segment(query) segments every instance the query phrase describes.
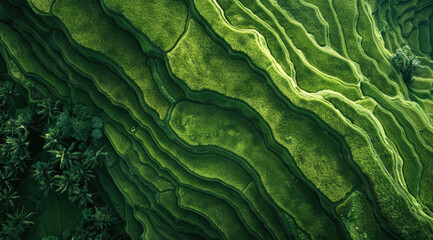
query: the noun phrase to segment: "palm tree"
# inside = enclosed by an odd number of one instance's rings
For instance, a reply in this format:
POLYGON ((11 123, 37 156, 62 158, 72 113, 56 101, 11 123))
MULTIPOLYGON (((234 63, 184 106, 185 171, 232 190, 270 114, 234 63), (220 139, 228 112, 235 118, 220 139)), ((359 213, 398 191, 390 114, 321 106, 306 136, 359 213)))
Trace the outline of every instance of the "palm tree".
POLYGON ((84 165, 88 168, 93 169, 99 165, 100 159, 102 156, 106 156, 107 154, 107 152, 103 152, 103 150, 105 146, 101 147, 99 150, 95 151, 93 147, 91 146, 86 149, 86 150, 83 154, 84 160, 83 158, 84 165))
POLYGON ((82 162, 78 161, 73 161, 71 168, 65 172, 67 172, 71 175, 73 179, 77 181, 77 182, 86 183, 92 179, 96 178, 95 177, 95 175, 93 171, 82 164, 82 162))
POLYGON ((13 168, 11 169, 3 168, 2 172, 1 170, 0 173, 0 187, 2 188, 9 187, 11 186, 11 182, 18 180, 18 178, 16 178, 16 176, 15 172, 13 168))
POLYGON ((32 165, 33 171, 33 178, 39 183, 40 187, 40 189, 46 193, 49 189, 50 190, 52 186, 53 178, 52 176, 54 172, 53 167, 49 162, 47 162, 39 161, 32 165))
POLYGON ((29 107, 24 107, 26 108, 21 108, 17 110, 16 115, 17 113, 16 124, 20 126, 20 128, 27 130, 28 127, 30 127, 33 121, 34 112, 33 108, 29 107))
POLYGON ((36 181, 44 180, 45 179, 50 178, 48 177, 52 175, 53 171, 54 173, 52 165, 48 162, 39 161, 32 165, 33 171, 33 176, 36 181))
POLYGON ((19 94, 15 89, 15 88, 14 84, 10 81, 4 81, 2 85, 1 83, 0 90, 0 106, 7 105, 9 105, 15 107, 16 105, 14 99, 14 97, 19 96, 19 94))
POLYGON ((22 171, 26 168, 26 162, 30 157, 29 147, 29 143, 27 140, 27 134, 20 133, 15 137, 7 137, 5 143, 0 145, 0 158, 1 162, 11 168, 22 171))
POLYGON ((41 116, 42 119, 47 119, 48 123, 51 123, 54 119, 61 111, 61 107, 60 100, 55 101, 55 102, 50 99, 47 99, 37 104, 38 109, 37 114, 41 116))
POLYGON ((9 186, 2 189, 1 188, 0 195, 0 202, 2 202, 5 207, 6 211, 8 211, 11 206, 12 209, 15 208, 14 201, 19 198, 18 193, 15 191, 14 191, 12 187, 9 186))
POLYGON ((27 169, 27 161, 28 163, 30 159, 28 156, 22 155, 14 155, 11 160, 10 163, 12 167, 16 171, 20 173, 24 172, 25 169, 27 169))
POLYGON ((16 156, 19 156, 30 157, 29 148, 28 149, 29 143, 27 140, 27 135, 28 135, 25 131, 25 133, 18 132, 17 137, 7 137, 6 140, 6 145, 8 145, 8 148, 10 152, 16 156))
POLYGON ((4 130, 5 125, 9 117, 9 115, 7 111, 3 109, 0 109, 0 135, 2 135, 4 130))
POLYGON ((8 165, 6 166, 10 167, 11 160, 13 156, 11 149, 9 144, 3 143, 4 144, 0 144, 0 163, 3 165, 8 165))
POLYGON ((73 160, 78 160, 82 153, 80 152, 73 151, 75 147, 76 143, 75 141, 68 149, 62 146, 61 145, 60 150, 49 150, 50 153, 54 154, 56 163, 58 160, 60 163, 60 169, 69 169, 71 165, 73 160))
POLYGON ((90 203, 94 203, 92 198, 94 194, 89 192, 87 185, 88 184, 84 184, 81 188, 79 185, 75 185, 71 188, 69 190, 69 201, 70 199, 73 203, 74 202, 78 200, 80 206, 86 206, 90 203))
POLYGON ((62 135, 59 129, 55 127, 56 128, 50 128, 46 134, 42 137, 45 139, 45 143, 43 147, 45 149, 50 149, 48 150, 54 149, 58 149, 63 145, 62 136, 62 135))
POLYGON ((10 222, 15 225, 21 225, 26 226, 33 225, 34 223, 31 219, 30 221, 31 216, 35 213, 33 212, 26 212, 24 209, 24 207, 22 207, 21 210, 16 210, 11 214, 6 214, 8 218, 8 222, 10 222))
POLYGON ((20 134, 27 137, 29 133, 28 129, 31 125, 32 120, 20 115, 17 119, 13 118, 9 118, 3 123, 2 124, 1 130, 2 135, 10 137, 17 137, 19 133, 20 134))
POLYGON ((25 162, 30 156, 29 147, 29 143, 27 140, 27 133, 18 133, 17 137, 6 137, 6 142, 0 145, 0 160, 2 164, 4 164, 10 168, 18 168, 18 170, 23 170, 26 166, 25 162))
POLYGON ((95 207, 94 220, 94 224, 98 229, 103 231, 103 229, 109 226, 115 222, 117 220, 112 211, 107 207, 95 207))
POLYGON ((56 187, 56 191, 62 193, 63 193, 70 190, 73 187, 77 185, 77 182, 68 174, 64 174, 62 175, 55 175, 54 178, 54 184, 56 187))
POLYGON ((21 211, 17 210, 10 214, 6 214, 7 218, 3 224, 2 222, 2 230, 0 233, 0 238, 3 239, 21 239, 20 235, 31 225, 35 223, 31 220, 31 216, 35 213, 31 212, 25 212, 23 207, 21 211))
POLYGON ((3 129, 2 133, 6 136, 15 136, 15 135, 21 128, 21 127, 18 123, 17 125, 16 119, 11 118, 3 124, 3 129))

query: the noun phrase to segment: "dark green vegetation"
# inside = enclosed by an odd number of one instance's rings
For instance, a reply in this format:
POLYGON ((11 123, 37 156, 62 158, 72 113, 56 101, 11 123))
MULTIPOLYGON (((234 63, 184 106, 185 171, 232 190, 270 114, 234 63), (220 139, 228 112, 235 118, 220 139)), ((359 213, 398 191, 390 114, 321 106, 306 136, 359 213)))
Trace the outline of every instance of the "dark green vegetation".
POLYGON ((108 239, 115 235, 120 239, 119 231, 112 227, 118 223, 114 210, 105 203, 94 182, 96 176, 95 172, 100 168, 101 162, 107 154, 103 149, 105 145, 102 136, 103 121, 92 108, 82 105, 62 105, 60 101, 44 100, 38 104, 28 102, 22 90, 9 80, 1 80, 0 85, 0 116, 2 120, 0 126, 0 201, 2 210, 0 216, 1 225, 0 232, 0 239, 39 239, 43 238, 54 239, 108 239))
POLYGON ((391 60, 402 75, 403 81, 407 84, 411 83, 413 80, 413 76, 415 72, 420 66, 420 60, 416 59, 416 57, 411 51, 409 46, 407 45, 406 45, 401 48, 397 49, 394 54, 391 55, 391 60))
MULTIPOLYGON (((0 2, 0 73, 24 87, 22 91, 38 109, 37 116, 46 120, 47 125, 41 129, 45 143, 38 147, 41 159, 30 164, 40 189, 50 192, 44 203, 59 206, 41 215, 39 222, 48 231, 51 219, 80 220, 79 228, 86 232, 101 231, 112 222, 111 213, 101 206, 93 193, 100 192, 126 223, 125 232, 133 239, 433 239, 433 233, 433 14, 433 4, 428 0, 162 0, 155 1, 84 0, 5 0, 0 2), (68 211, 68 203, 83 207, 82 217, 68 211), (55 101, 47 102, 47 98, 73 103, 71 107, 59 107, 55 101), (105 135, 110 142, 103 148, 99 143, 105 135), (92 191, 88 186, 93 182, 101 183, 92 191), (54 192, 64 197, 52 199, 54 192), (50 165, 43 159, 50 158, 50 165)), ((16 145, 14 156, 26 156, 27 135, 23 132, 14 140, 4 140, 16 145)), ((28 107, 21 106, 19 115, 26 116, 28 107)), ((32 210, 24 209, 23 218, 32 210)), ((13 203, 15 197, 5 192, 13 203)), ((22 228, 33 227, 29 221, 22 228)), ((14 105, 5 99, 2 104, 14 105)))

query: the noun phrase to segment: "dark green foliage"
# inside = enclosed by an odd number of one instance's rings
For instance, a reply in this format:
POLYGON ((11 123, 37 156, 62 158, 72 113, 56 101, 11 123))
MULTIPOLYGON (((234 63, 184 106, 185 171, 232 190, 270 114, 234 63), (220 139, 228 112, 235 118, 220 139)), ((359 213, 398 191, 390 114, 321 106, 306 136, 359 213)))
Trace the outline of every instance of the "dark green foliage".
POLYGON ((106 228, 115 222, 116 220, 112 211, 106 207, 96 207, 94 208, 94 212, 95 213, 91 214, 91 220, 94 221, 94 225, 98 230, 102 230, 105 228, 106 228))
POLYGON ((70 175, 75 179, 77 183, 86 183, 89 181, 90 181, 95 178, 94 171, 92 170, 93 168, 88 167, 83 164, 83 161, 74 161, 72 165, 68 171, 66 173, 70 175))
POLYGON ((10 81, 2 81, 0 84, 0 146, 0 217, 1 226, 0 233, 0 239, 21 239, 21 235, 34 223, 31 220, 33 213, 26 210, 21 206, 20 211, 17 202, 22 199, 17 190, 19 183, 26 172, 31 161, 30 144, 29 136, 32 125, 33 112, 31 107, 26 107, 20 95, 16 86, 10 81))
POLYGON ((39 161, 32 165, 34 179, 39 183, 40 189, 45 192, 46 192, 51 188, 53 181, 53 177, 54 172, 52 163, 49 162, 39 161))
POLYGON ((0 200, 3 210, 4 208, 7 212, 9 209, 13 209, 15 208, 15 204, 14 203, 16 199, 20 198, 18 195, 18 194, 13 188, 9 186, 9 187, 2 188, 0 192, 0 200))
POLYGON ((72 136, 76 141, 82 142, 86 142, 92 134, 93 141, 99 140, 102 136, 102 119, 99 117, 94 115, 92 108, 82 105, 76 105, 71 109, 66 107, 57 115, 53 115, 52 118, 55 118, 55 127, 50 131, 58 131, 56 134, 63 138, 68 136, 72 136))
POLYGON ((60 175, 55 175, 54 178, 54 183, 55 191, 62 193, 67 192, 74 186, 75 182, 73 178, 68 174, 62 174, 60 175))
POLYGON ((50 117, 55 120, 47 128, 47 130, 43 137, 45 141, 43 148, 52 156, 46 161, 37 162, 33 165, 34 171, 34 177, 41 185, 41 189, 45 191, 50 189, 57 192, 68 195, 68 199, 74 202, 78 202, 80 206, 86 206, 94 202, 93 198, 94 194, 90 189, 91 182, 95 177, 93 169, 98 166, 100 160, 105 154, 102 146, 96 152, 94 144, 96 140, 102 137, 102 130, 103 123, 101 118, 93 115, 94 111, 89 107, 82 105, 76 105, 71 108, 59 106, 59 103, 54 104, 47 101, 44 105, 45 110, 49 106, 56 106, 56 109, 64 109, 61 111, 55 111, 50 117), (99 130, 101 135, 92 137, 92 141, 89 140, 90 132, 94 132, 99 130))
POLYGON ((109 238, 107 229, 113 225, 114 223, 118 221, 114 214, 109 208, 105 207, 95 207, 93 208, 86 208, 82 211, 81 216, 80 227, 81 231, 73 234, 73 239, 105 239, 109 238))
POLYGON ((3 168, 5 169, 0 170, 0 186, 2 189, 8 187, 10 187, 13 182, 18 180, 15 175, 15 171, 14 170, 3 168))
POLYGON ((30 154, 30 147, 29 134, 32 127, 33 120, 32 119, 32 109, 28 107, 10 110, 10 105, 6 120, 1 129, 2 142, 0 140, 0 159, 2 164, 4 164, 4 168, 20 173, 24 172, 28 167, 31 159, 30 154))
POLYGON ((58 149, 64 144, 62 141, 62 136, 59 128, 55 127, 50 127, 47 132, 43 137, 45 139, 45 143, 43 147, 45 149, 58 149))
POLYGON ((413 75, 416 70, 421 66, 419 61, 416 57, 411 51, 410 46, 406 45, 401 48, 397 49, 394 54, 391 55, 391 60, 395 66, 402 75, 403 79, 403 81, 407 84, 411 83, 413 80, 413 75))
POLYGON ((102 133, 103 122, 101 118, 97 116, 93 116, 91 120, 92 122, 92 127, 93 129, 91 135, 93 141, 95 142, 102 138, 103 134, 102 133))
POLYGON ((50 124, 53 120, 54 121, 55 116, 56 116, 60 113, 61 109, 60 102, 59 100, 54 102, 49 99, 44 99, 42 102, 37 104, 38 109, 37 114, 40 115, 42 119, 46 119, 50 124))
POLYGON ((82 105, 75 105, 72 110, 73 115, 71 120, 72 122, 72 126, 73 132, 72 136, 78 141, 82 141, 83 142, 87 141, 89 137, 92 130, 92 125, 91 118, 93 114, 92 109, 89 107, 82 105))
POLYGON ((93 128, 91 136, 92 136, 92 140, 95 142, 102 138, 102 127, 103 123, 101 118, 97 116, 93 116, 92 119, 92 128, 93 128))
POLYGON ((15 85, 10 81, 3 81, 1 82, 0 83, 0 106, 9 105, 16 107, 16 105, 15 98, 19 96, 19 95, 16 89, 15 90, 15 85))
POLYGON ((18 157, 23 157, 30 158, 29 147, 28 135, 25 131, 24 133, 18 132, 17 136, 13 137, 7 137, 5 142, 1 147, 2 154, 4 154, 6 158, 11 160, 9 161, 15 161, 13 160, 20 158, 18 157))
POLYGON ((5 122, 3 126, 3 134, 9 136, 14 136, 20 132, 26 132, 27 130, 24 125, 20 125, 17 121, 16 119, 11 118, 6 121, 5 122))
POLYGON ((30 226, 34 224, 35 223, 31 220, 34 213, 25 211, 22 207, 21 210, 15 210, 14 212, 6 214, 7 218, 2 224, 2 229, 0 233, 0 239, 16 240, 21 239, 21 234, 30 226))
POLYGON ((81 157, 81 152, 75 151, 75 148, 76 142, 73 142, 72 145, 67 148, 63 146, 61 146, 57 149, 49 150, 48 152, 54 155, 54 162, 59 163, 59 165, 60 169, 64 169, 68 168, 72 165, 72 161, 77 160, 81 157))
POLYGON ((69 198, 67 198, 73 202, 78 202, 79 205, 83 207, 94 203, 94 202, 93 198, 94 194, 90 192, 88 185, 86 184, 82 186, 81 186, 77 184, 75 185, 73 185, 69 190, 69 198))
POLYGON ((78 104, 77 104, 72 107, 72 111, 75 119, 85 120, 90 119, 94 116, 94 110, 90 107, 84 105, 78 104))
POLYGON ((100 117, 96 116, 93 116, 91 119, 92 123, 92 127, 94 128, 101 129, 103 126, 103 121, 100 117))
POLYGON ((83 154, 84 160, 83 158, 84 165, 89 168, 94 168, 98 166, 102 157, 104 157, 108 154, 105 152, 103 152, 104 147, 102 147, 98 150, 96 150, 92 147, 90 147, 86 149, 86 150, 83 154))
POLYGON ((102 129, 93 129, 91 135, 93 141, 97 141, 103 137, 102 129))
MULTIPOLYGON (((76 202, 83 206, 93 202, 92 198, 94 194, 89 192, 90 181, 95 178, 93 169, 98 166, 100 161, 106 154, 101 146, 98 150, 95 150, 95 142, 102 137, 102 129, 103 123, 101 118, 93 115, 94 111, 89 107, 81 105, 75 105, 73 108, 57 106, 58 109, 64 109, 60 112, 56 112, 52 117, 54 120, 43 137, 45 141, 43 148, 52 156, 47 162, 39 162, 33 166, 34 170, 34 176, 41 185, 41 189, 46 190, 51 189, 60 193, 66 193, 71 201, 76 202), (89 138, 90 132, 93 133, 91 142, 89 138), (49 168, 54 162, 55 169, 49 168)), ((45 106, 54 104, 46 102, 45 106)))
POLYGON ((34 113, 33 109, 30 108, 30 107, 27 107, 23 108, 17 109, 16 114, 17 115, 16 124, 24 130, 27 130, 31 125, 34 113))
POLYGON ((73 134, 72 135, 77 141, 81 141, 85 142, 89 137, 91 128, 91 123, 88 121, 77 121, 72 123, 73 134))
POLYGON ((68 109, 65 109, 64 111, 59 114, 56 118, 56 120, 55 127, 59 130, 62 137, 64 138, 68 136, 71 136, 73 132, 72 131, 72 120, 70 117, 70 113, 68 109))
MULTIPOLYGON (((36 193, 40 192, 46 195, 49 191, 65 194, 70 201, 75 202, 84 209, 91 209, 91 214, 81 221, 82 225, 77 226, 73 239, 110 239, 107 231, 115 218, 98 196, 93 186, 96 177, 94 169, 99 166, 102 159, 106 156, 103 144, 97 140, 102 138, 102 130, 103 122, 101 118, 95 115, 94 109, 83 105, 63 106, 60 101, 44 100, 37 104, 31 104, 24 102, 22 96, 16 93, 17 89, 13 83, 8 81, 2 83, 0 90, 0 159, 0 206, 2 210, 0 216, 1 225, 0 234, 0 239, 22 239, 33 223, 34 213, 25 210, 20 202, 24 197, 19 196, 18 190, 20 184, 27 175, 31 174, 31 181, 38 185, 40 191, 36 191, 30 196, 30 201, 36 203, 36 214, 40 210, 40 199, 36 193)), ((61 239, 70 239, 72 234, 65 232, 61 239)), ((44 239, 59 239, 53 236, 49 236, 44 239)))

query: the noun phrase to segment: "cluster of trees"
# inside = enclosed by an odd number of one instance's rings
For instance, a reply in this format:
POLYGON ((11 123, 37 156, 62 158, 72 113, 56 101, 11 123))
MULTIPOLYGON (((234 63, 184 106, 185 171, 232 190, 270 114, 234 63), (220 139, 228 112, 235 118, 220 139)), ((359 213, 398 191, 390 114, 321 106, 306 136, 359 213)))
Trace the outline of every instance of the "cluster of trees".
POLYGON ((67 193, 70 200, 74 202, 78 202, 83 207, 93 203, 92 196, 94 195, 89 191, 90 181, 95 178, 94 168, 98 166, 101 158, 106 154, 101 147, 96 149, 98 141, 102 136, 102 119, 96 116, 92 116, 93 110, 89 107, 82 105, 76 105, 71 108, 67 106, 62 106, 59 101, 53 102, 47 99, 41 103, 37 104, 37 113, 47 124, 43 133, 44 144, 39 154, 39 159, 32 165, 33 175, 34 179, 38 182, 42 191, 46 192, 51 190, 61 193, 67 193))
POLYGON ((403 81, 407 84, 411 83, 413 80, 413 75, 417 69, 421 67, 420 63, 421 63, 411 51, 410 47, 408 45, 404 45, 402 48, 398 48, 391 56, 391 60, 397 69, 402 75, 403 81))
POLYGON ((0 84, 0 189, 0 196, 1 210, 0 218, 1 224, 0 239, 20 239, 21 234, 34 224, 33 219, 34 213, 22 207, 17 207, 17 201, 21 198, 17 190, 20 180, 29 168, 30 160, 30 142, 29 131, 31 128, 31 117, 30 109, 24 107, 25 103, 21 101, 19 92, 16 86, 10 81, 1 81, 0 84))
MULTIPOLYGON (((0 239, 20 239, 24 232, 33 226, 39 211, 29 211, 18 204, 21 197, 18 191, 21 182, 25 179, 30 179, 38 184, 40 192, 46 195, 49 191, 67 195, 68 199, 78 205, 81 210, 81 218, 74 231, 63 237, 69 239, 109 239, 110 227, 118 221, 114 212, 110 209, 94 188, 95 169, 100 166, 102 160, 105 156, 102 130, 103 120, 96 115, 93 108, 82 105, 72 105, 48 99, 36 104, 28 102, 16 84, 9 80, 1 80, 0 85, 0 207, 0 220, 1 224, 0 239)), ((50 237, 46 239, 58 239, 55 237, 50 237)))

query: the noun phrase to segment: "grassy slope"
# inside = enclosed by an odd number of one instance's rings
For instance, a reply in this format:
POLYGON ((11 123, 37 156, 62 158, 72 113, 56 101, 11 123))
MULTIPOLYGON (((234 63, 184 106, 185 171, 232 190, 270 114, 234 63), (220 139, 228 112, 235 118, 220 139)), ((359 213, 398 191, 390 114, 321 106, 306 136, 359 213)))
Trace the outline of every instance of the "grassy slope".
POLYGON ((157 2, 105 0, 97 1, 34 0, 1 3, 0 45, 10 76, 28 88, 37 88, 44 94, 77 101, 91 101, 106 113, 104 130, 120 158, 111 160, 107 169, 114 182, 104 186, 127 223, 127 231, 132 238, 157 239, 221 239, 310 239, 385 239, 391 237, 410 239, 428 239, 433 233, 431 209, 433 205, 432 183, 433 130, 431 123, 433 104, 429 90, 432 86, 432 50, 429 44, 433 24, 427 14, 433 7, 426 1, 403 2, 388 0, 353 1, 189 0, 166 0, 157 2), (407 88, 386 58, 406 40, 425 67, 415 74, 414 82, 407 88))

